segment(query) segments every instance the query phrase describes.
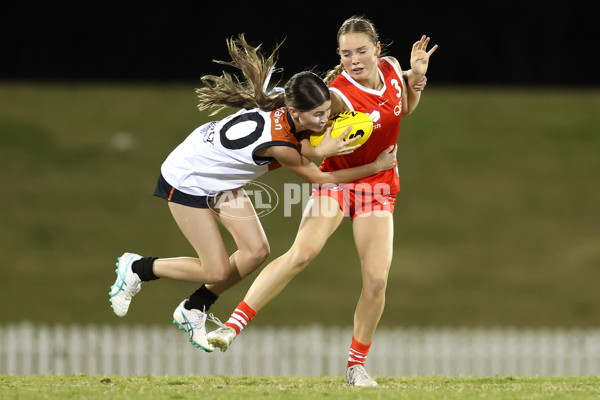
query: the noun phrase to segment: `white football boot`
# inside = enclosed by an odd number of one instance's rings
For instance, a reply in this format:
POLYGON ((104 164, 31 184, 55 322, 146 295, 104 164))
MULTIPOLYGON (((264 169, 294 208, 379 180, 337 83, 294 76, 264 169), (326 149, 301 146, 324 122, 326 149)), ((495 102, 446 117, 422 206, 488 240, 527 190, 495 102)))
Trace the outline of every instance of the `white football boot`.
POLYGON ((346 374, 347 380, 348 385, 359 387, 377 387, 378 385, 376 381, 368 375, 363 365, 358 364, 347 368, 346 374))
POLYGON ((140 255, 132 253, 124 253, 118 260, 116 264, 117 268, 115 271, 118 274, 115 282, 111 287, 111 291, 109 292, 111 305, 115 314, 120 317, 126 316, 133 296, 141 290, 141 284, 142 282, 138 275, 133 272, 131 267, 134 261, 136 261, 142 258, 140 255))
POLYGON ((221 327, 214 331, 210 332, 207 336, 209 344, 215 348, 219 348, 222 352, 226 351, 235 339, 237 335, 236 331, 232 328, 223 324, 219 319, 215 317, 211 313, 210 320, 221 327))
POLYGON ((207 314, 197 309, 187 310, 184 305, 188 299, 182 301, 173 314, 173 323, 178 325, 180 329, 186 331, 189 335, 189 341, 196 347, 208 352, 212 352, 214 349, 207 340, 206 330, 205 325, 207 317, 207 314))

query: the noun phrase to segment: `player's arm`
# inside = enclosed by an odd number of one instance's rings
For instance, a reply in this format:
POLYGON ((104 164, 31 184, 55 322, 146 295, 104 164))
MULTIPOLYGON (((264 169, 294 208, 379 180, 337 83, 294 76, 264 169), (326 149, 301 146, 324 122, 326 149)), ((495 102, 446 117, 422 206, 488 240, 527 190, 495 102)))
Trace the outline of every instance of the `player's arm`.
MULTIPOLYGON (((427 72, 429 59, 438 46, 436 43, 428 52, 427 47, 431 39, 424 34, 420 40, 414 43, 412 48, 410 62, 411 66, 411 70, 406 73, 402 78, 406 78, 405 83, 406 102, 406 106, 403 106, 403 115, 408 115, 418 106, 422 89, 427 80, 425 76, 427 72)), ((400 68, 398 61, 391 57, 398 68, 400 68)), ((403 101, 405 100, 403 92, 403 101)))
POLYGON ((277 160, 282 166, 286 168, 306 182, 319 184, 351 182, 364 177, 369 176, 394 167, 396 159, 396 147, 391 147, 385 150, 371 163, 356 167, 328 172, 321 171, 315 164, 292 147, 284 146, 273 146, 264 150, 264 154, 277 160))
POLYGON ((324 136, 320 143, 316 146, 312 146, 309 139, 307 138, 300 141, 300 151, 302 155, 312 161, 322 160, 323 158, 327 157, 350 154, 361 145, 353 145, 353 143, 360 139, 360 136, 347 140, 344 140, 347 134, 351 132, 352 126, 348 127, 344 133, 335 138, 331 137, 331 132, 333 125, 329 125, 326 129, 324 136))
POLYGON ((412 71, 409 73, 405 73, 403 72, 397 59, 393 57, 389 56, 389 58, 400 72, 400 76, 404 90, 402 92, 402 114, 407 115, 411 114, 417 106, 419 102, 421 93, 420 91, 414 89, 414 82, 411 86, 411 82, 406 80, 403 78, 413 76, 412 71))
POLYGON ((427 77, 423 76, 419 82, 415 82, 414 81, 414 79, 411 79, 412 75, 412 70, 405 70, 403 71, 402 72, 402 77, 403 81, 410 85, 410 89, 412 89, 415 91, 420 92, 424 90, 426 86, 427 82, 427 77), (415 83, 410 83, 408 82, 413 82, 415 83))
MULTIPOLYGON (((305 139, 300 142, 302 155, 313 161, 320 160, 326 157, 338 155, 349 154, 360 146, 352 146, 353 142, 359 139, 358 137, 347 141, 342 141, 346 134, 342 134, 337 138, 331 138, 330 131, 331 127, 325 134, 324 139, 315 147, 311 145, 308 139, 305 139)), ((331 98, 331 115, 349 110, 346 104, 336 92, 330 90, 331 98)))

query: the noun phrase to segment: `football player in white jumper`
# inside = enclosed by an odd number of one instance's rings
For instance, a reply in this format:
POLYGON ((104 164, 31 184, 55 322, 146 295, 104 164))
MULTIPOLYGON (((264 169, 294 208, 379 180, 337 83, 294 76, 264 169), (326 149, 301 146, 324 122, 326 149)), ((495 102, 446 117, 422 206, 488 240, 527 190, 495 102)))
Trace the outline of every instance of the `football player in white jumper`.
MULTIPOLYGON (((202 283, 201 287, 176 307, 172 321, 189 334, 190 343, 210 353, 213 349, 206 339, 205 324, 208 310, 220 294, 237 283, 263 263, 269 255, 269 244, 252 203, 242 187, 272 169, 282 165, 306 182, 317 184, 348 182, 392 168, 396 158, 394 148, 385 149, 371 164, 330 172, 323 172, 310 160, 302 155, 300 141, 308 135, 323 131, 330 115, 331 102, 329 90, 321 78, 311 72, 301 72, 293 75, 284 87, 268 91, 268 83, 274 68, 277 48, 266 58, 242 36, 227 41, 232 62, 219 62, 240 69, 247 82, 225 73, 221 76, 207 75, 202 77, 203 87, 197 89, 200 110, 212 108, 215 112, 227 107, 240 108, 238 112, 218 121, 209 122, 195 129, 164 161, 154 195, 167 200, 169 209, 179 228, 197 253, 197 257, 155 258, 126 252, 117 260, 117 277, 109 292, 111 305, 116 315, 125 317, 133 296, 141 290, 141 283, 163 277, 178 280, 202 283), (229 231, 238 249, 229 256, 219 230, 218 223, 229 231)), ((316 149, 323 157, 351 153, 354 149, 353 140, 343 141, 344 134, 334 140, 327 129, 325 138, 316 149)))

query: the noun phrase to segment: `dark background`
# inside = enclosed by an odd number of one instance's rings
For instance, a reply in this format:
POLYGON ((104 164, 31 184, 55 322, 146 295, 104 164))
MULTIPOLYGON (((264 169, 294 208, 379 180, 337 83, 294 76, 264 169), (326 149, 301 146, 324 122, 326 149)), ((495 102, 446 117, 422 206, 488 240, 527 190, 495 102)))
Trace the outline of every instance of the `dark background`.
POLYGON ((0 20, 2 57, 0 80, 77 80, 196 81, 202 74, 219 72, 221 68, 211 63, 212 59, 226 59, 225 38, 244 32, 252 44, 264 43, 265 49, 270 50, 279 42, 287 38, 280 52, 279 66, 285 69, 284 76, 308 68, 322 73, 336 64, 336 32, 343 20, 354 14, 365 15, 374 21, 383 42, 390 42, 389 54, 396 56, 404 69, 408 69, 411 44, 425 33, 441 46, 432 59, 429 83, 470 83, 555 86, 570 85, 586 86, 599 84, 596 48, 599 35, 597 15, 590 8, 592 3, 564 2, 553 4, 542 2, 476 2, 457 5, 453 2, 368 2, 357 8, 326 3, 292 3, 180 1, 136 4, 127 1, 121 4, 80 2, 68 4, 22 1, 15 4, 3 5, 0 20))

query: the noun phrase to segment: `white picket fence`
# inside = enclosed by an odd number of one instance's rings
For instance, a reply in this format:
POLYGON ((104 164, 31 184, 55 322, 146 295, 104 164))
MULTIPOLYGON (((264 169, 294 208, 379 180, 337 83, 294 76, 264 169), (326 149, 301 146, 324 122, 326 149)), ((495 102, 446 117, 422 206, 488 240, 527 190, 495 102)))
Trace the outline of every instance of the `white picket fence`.
MULTIPOLYGON (((245 375, 280 376, 343 376, 352 332, 349 328, 329 328, 321 327, 260 329, 256 327, 248 327, 227 352, 206 353, 191 346, 185 333, 173 327, 141 326, 56 325, 50 326, 24 322, 15 324, 0 324, 0 374, 28 375, 67 374, 114 375, 245 375)), ((526 375, 575 376, 600 375, 600 329, 439 329, 379 328, 366 365, 374 376, 522 376, 526 375)))

